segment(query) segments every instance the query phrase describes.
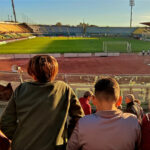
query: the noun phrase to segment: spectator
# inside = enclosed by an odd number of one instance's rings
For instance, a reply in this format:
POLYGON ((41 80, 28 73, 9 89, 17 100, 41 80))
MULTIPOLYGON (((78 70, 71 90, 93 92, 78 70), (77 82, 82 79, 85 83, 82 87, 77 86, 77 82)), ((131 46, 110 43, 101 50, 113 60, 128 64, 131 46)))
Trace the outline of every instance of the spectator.
POLYGON ((142 54, 144 57, 145 53, 145 50, 142 50, 142 54))
POLYGON ((142 132, 141 146, 141 150, 150 150, 150 141, 149 143, 150 137, 150 113, 146 113, 148 114, 144 115, 142 122, 142 128, 141 126, 142 132))
POLYGON ((87 115, 91 114, 91 104, 90 106, 89 102, 92 98, 93 94, 91 91, 87 91, 83 94, 85 95, 79 99, 81 105, 84 111, 85 115, 87 115))
POLYGON ((98 111, 94 114, 85 116, 86 117, 81 118, 78 122, 68 143, 67 148, 69 150, 133 150, 138 149, 140 141, 141 132, 140 131, 140 126, 137 119, 135 115, 127 113, 124 113, 118 109, 117 108, 119 101, 120 90, 119 85, 115 79, 109 78, 105 78, 98 81, 95 86, 95 97, 93 100, 93 104, 95 104, 98 111))
POLYGON ((29 75, 35 80, 32 82, 26 82, 21 84, 15 91, 6 109, 1 118, 0 123, 0 128, 5 135, 12 141, 12 150, 24 150, 22 149, 31 150, 52 150, 61 149, 61 150, 65 149, 65 145, 66 135, 65 137, 66 130, 65 125, 68 115, 72 118, 69 127, 74 128, 75 124, 79 118, 83 117, 84 113, 80 105, 79 101, 75 95, 72 89, 65 83, 61 81, 54 81, 55 78, 58 72, 58 64, 55 58, 47 55, 40 55, 34 57, 30 59, 27 70, 29 75))
POLYGON ((133 94, 128 94, 125 99, 126 105, 127 103, 125 112, 131 113, 136 115, 140 123, 141 123, 143 115, 143 111, 140 110, 143 110, 140 105, 136 102, 135 103, 135 98, 133 94))
POLYGON ((145 117, 144 116, 144 112, 142 107, 141 106, 141 101, 137 99, 133 100, 139 105, 140 112, 141 114, 141 118, 145 117))

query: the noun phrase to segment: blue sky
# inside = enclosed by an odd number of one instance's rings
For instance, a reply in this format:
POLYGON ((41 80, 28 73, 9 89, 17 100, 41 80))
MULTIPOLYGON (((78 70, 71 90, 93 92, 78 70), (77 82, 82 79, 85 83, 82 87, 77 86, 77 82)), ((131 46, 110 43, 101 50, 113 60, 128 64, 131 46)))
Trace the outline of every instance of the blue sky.
MULTIPOLYGON (((26 21, 41 24, 54 24, 57 22, 61 22, 64 24, 76 25, 83 21, 83 18, 86 23, 93 24, 101 26, 129 26, 129 19, 130 13, 129 0, 14 0, 16 9, 17 17, 18 21, 23 22, 21 21, 26 21)), ((135 26, 139 26, 139 22, 148 21, 150 21, 150 0, 135 0, 135 4, 136 4, 133 10, 133 25, 135 26)), ((7 16, 12 14, 11 1, 12 0, 0 0, 0 20, 5 20, 9 17, 7 16)))

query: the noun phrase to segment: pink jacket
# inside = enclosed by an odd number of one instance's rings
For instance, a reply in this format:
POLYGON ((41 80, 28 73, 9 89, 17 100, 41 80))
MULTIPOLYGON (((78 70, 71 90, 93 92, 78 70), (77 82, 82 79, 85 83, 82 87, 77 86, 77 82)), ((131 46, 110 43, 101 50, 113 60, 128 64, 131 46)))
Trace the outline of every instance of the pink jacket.
POLYGON ((81 118, 77 124, 69 141, 68 140, 67 150, 80 150, 78 149, 85 150, 135 150, 135 144, 138 148, 140 144, 140 139, 141 135, 140 126, 137 119, 135 115, 127 113, 124 113, 119 110, 116 111, 100 111, 95 114, 85 116, 85 117, 81 118))

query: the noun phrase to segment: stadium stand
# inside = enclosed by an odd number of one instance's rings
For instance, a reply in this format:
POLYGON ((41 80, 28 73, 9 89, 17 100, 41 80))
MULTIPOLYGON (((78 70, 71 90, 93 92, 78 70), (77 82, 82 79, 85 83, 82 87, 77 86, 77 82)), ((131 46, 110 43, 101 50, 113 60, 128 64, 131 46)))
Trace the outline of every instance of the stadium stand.
POLYGON ((148 28, 144 27, 146 28, 140 27, 136 29, 133 33, 134 37, 136 37, 140 38, 144 35, 142 34, 150 34, 150 28, 148 28))
POLYGON ((4 40, 15 39, 27 37, 31 35, 32 32, 33 34, 33 31, 29 26, 24 23, 23 24, 8 22, 0 22, 0 40, 4 40))
POLYGON ((0 22, 0 33, 32 33, 32 29, 30 28, 25 24, 10 23, 9 21, 9 23, 5 22, 0 22))
POLYGON ((83 28, 81 27, 71 27, 69 28, 70 34, 71 35, 78 36, 82 36, 83 34, 83 28))
POLYGON ((68 35, 73 36, 82 36, 83 34, 83 28, 81 27, 76 27, 64 26, 60 26, 50 25, 52 26, 48 25, 29 25, 33 30, 33 32, 39 35, 43 35, 54 36, 70 36, 68 35))
POLYGON ((92 36, 92 35, 96 35, 96 34, 100 36, 132 36, 132 34, 136 29, 137 28, 122 27, 87 27, 86 32, 86 34, 92 36))
POLYGON ((83 27, 67 26, 62 26, 50 25, 52 26, 44 25, 29 25, 33 30, 35 33, 39 34, 55 36, 73 36, 83 36, 85 34, 87 36, 132 36, 134 31, 138 28, 135 27, 131 28, 127 27, 87 27, 84 34, 84 30, 83 27))

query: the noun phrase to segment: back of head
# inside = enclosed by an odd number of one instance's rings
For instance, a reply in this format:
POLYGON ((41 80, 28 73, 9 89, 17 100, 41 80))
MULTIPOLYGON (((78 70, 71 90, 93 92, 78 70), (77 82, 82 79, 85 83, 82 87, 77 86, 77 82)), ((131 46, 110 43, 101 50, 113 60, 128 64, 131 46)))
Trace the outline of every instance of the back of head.
POLYGON ((100 101, 104 100, 105 101, 112 101, 116 102, 119 98, 120 94, 120 88, 118 82, 113 78, 103 78, 99 80, 98 80, 96 84, 95 85, 95 94, 96 98, 100 101))
POLYGON ((86 91, 84 94, 84 98, 86 98, 93 95, 92 91, 86 91))
POLYGON ((30 59, 30 61, 29 61, 27 70, 29 75, 35 77, 38 81, 43 83, 47 82, 52 81, 54 80, 58 72, 58 65, 57 61, 54 57, 47 55, 37 55, 30 59))

